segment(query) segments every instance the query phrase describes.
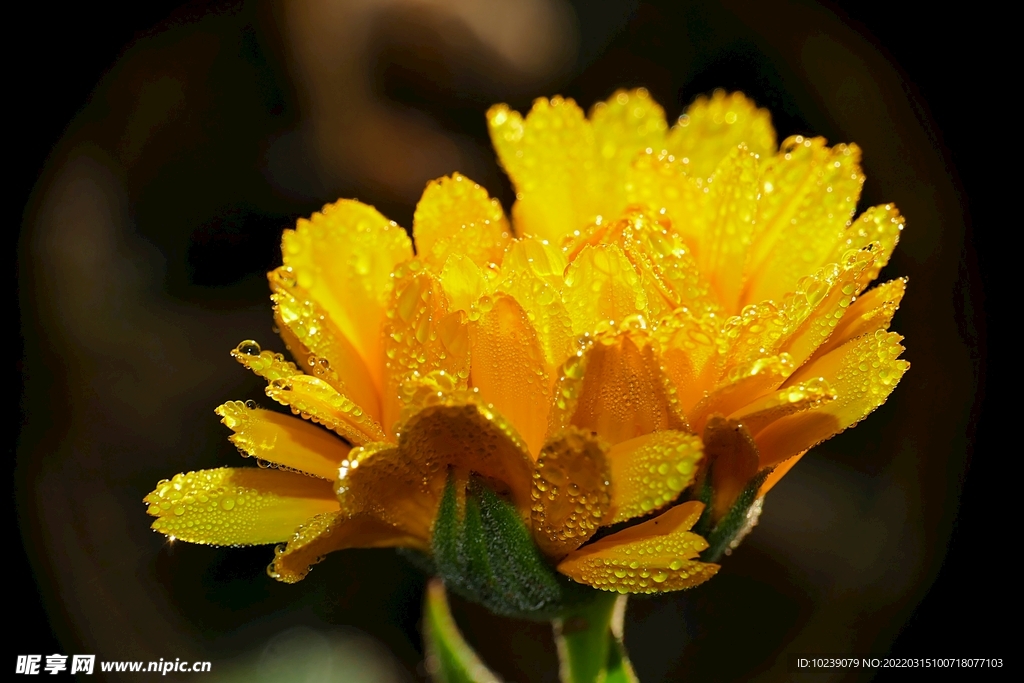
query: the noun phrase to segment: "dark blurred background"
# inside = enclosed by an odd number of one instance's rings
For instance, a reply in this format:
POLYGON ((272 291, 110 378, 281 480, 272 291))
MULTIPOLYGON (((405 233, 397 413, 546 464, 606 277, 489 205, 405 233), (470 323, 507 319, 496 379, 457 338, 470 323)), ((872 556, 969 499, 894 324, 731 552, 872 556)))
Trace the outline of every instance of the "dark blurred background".
MULTIPOLYGON (((689 592, 630 602, 626 641, 641 681, 789 680, 788 656, 797 653, 1006 658, 1008 638, 992 618, 1007 602, 1010 570, 1001 557, 1010 493, 996 456, 994 407, 986 404, 986 295, 998 286, 993 243, 998 216, 987 157, 1005 112, 986 89, 993 66, 988 25, 976 14, 899 15, 883 3, 566 1, 562 0, 297 0, 289 3, 155 2, 115 12, 86 6, 26 9, 10 60, 12 216, 20 236, 10 268, 20 307, 20 344, 10 367, 21 389, 10 497, 18 528, 9 588, 30 606, 18 613, 11 654, 94 653, 101 659, 213 660, 211 681, 413 681, 424 677, 418 620, 424 577, 390 550, 334 553, 297 586, 282 585, 265 576, 270 548, 220 549, 174 544, 149 531, 142 498, 159 479, 189 469, 242 464, 212 409, 226 399, 265 399, 261 384, 226 355, 245 337, 276 347, 264 273, 278 263, 280 230, 337 197, 358 197, 407 227, 425 182, 459 169, 510 206, 513 194, 490 149, 483 114, 502 100, 525 111, 534 97, 562 93, 588 108, 620 87, 646 86, 674 120, 694 98, 717 87, 742 90, 771 112, 780 138, 799 132, 862 145, 867 178, 861 207, 893 200, 909 219, 903 240, 883 276, 909 275, 910 289, 893 327, 905 336, 912 369, 887 404, 859 426, 811 452, 767 498, 761 523, 711 583, 689 592)), ((557 664, 548 626, 498 619, 456 600, 456 616, 485 659, 508 681, 555 681, 557 664)), ((836 672, 814 680, 867 680, 871 672, 836 672)))

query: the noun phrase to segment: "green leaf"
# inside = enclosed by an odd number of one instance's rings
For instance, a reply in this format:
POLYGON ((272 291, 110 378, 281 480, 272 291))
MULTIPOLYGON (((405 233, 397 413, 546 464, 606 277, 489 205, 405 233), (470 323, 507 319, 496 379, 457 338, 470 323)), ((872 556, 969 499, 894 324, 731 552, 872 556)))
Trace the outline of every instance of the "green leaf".
POLYGON ((700 559, 704 562, 717 562, 723 553, 729 549, 730 545, 737 536, 748 529, 749 520, 748 513, 756 500, 759 489, 773 468, 766 468, 752 477, 728 511, 705 537, 709 545, 702 553, 700 559))
POLYGON ((622 640, 622 625, 626 596, 604 591, 597 593, 591 600, 568 611, 564 617, 554 621, 555 637, 561 663, 560 677, 563 683, 636 683, 636 678, 625 652, 622 640))
POLYGON ((435 522, 432 543, 435 564, 448 589, 501 615, 521 618, 546 620, 560 615, 568 606, 587 600, 594 591, 559 574, 545 560, 513 505, 501 499, 477 478, 471 478, 466 490, 464 510, 460 516, 454 479, 449 478, 435 522))
POLYGON ((428 583, 425 597, 424 616, 424 637, 427 656, 427 667, 432 679, 440 683, 498 683, 498 679, 483 663, 462 636, 451 614, 442 581, 435 578, 428 583))

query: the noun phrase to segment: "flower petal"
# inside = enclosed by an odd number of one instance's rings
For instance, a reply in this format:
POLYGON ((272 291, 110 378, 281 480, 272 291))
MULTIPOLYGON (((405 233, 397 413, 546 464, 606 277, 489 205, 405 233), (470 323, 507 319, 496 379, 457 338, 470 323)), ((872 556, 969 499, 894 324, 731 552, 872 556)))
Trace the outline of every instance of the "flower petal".
POLYGON ((463 391, 440 397, 433 393, 435 404, 424 407, 401 426, 398 445, 377 444, 353 450, 350 456, 350 467, 341 470, 336 490, 343 511, 351 515, 367 513, 419 538, 428 538, 451 468, 461 482, 466 480, 472 471, 507 489, 515 505, 525 515, 530 505, 533 460, 515 429, 498 414, 476 400, 473 393, 463 391))
POLYGON ((763 358, 731 368, 723 381, 718 384, 717 388, 696 404, 687 414, 687 419, 695 433, 702 433, 709 418, 715 414, 728 415, 755 401, 760 397, 777 389, 793 373, 795 366, 787 353, 763 358))
POLYGON ((552 382, 546 370, 545 357, 536 333, 525 312, 515 299, 504 293, 481 300, 477 319, 470 323, 471 367, 470 377, 472 386, 479 390, 480 399, 491 404, 514 425, 527 444, 531 454, 539 454, 544 441, 552 392, 552 382))
POLYGON ((647 306, 647 296, 640 287, 640 278, 620 248, 615 245, 585 246, 566 272, 562 299, 571 318, 574 333, 579 335, 597 330, 601 325, 609 324, 615 325, 630 317, 643 313, 647 306))
POLYGON ((837 398, 819 407, 780 419, 759 433, 755 439, 760 450, 762 467, 773 465, 808 449, 858 422, 884 402, 910 365, 897 357, 904 351, 899 334, 878 330, 873 334, 854 339, 800 369, 787 380, 787 385, 806 383, 817 376, 823 378, 835 391, 837 398))
POLYGON ((271 297, 274 304, 274 316, 282 337, 291 353, 308 372, 323 379, 350 398, 374 419, 380 419, 380 400, 375 380, 356 349, 337 327, 326 312, 303 290, 294 284, 295 278, 289 267, 284 266, 268 274, 274 292, 271 297))
POLYGON ((744 280, 744 271, 758 214, 758 202, 761 193, 759 173, 761 160, 744 145, 733 149, 718 166, 709 184, 700 209, 694 212, 693 221, 698 224, 695 230, 701 237, 694 247, 701 274, 705 273, 723 309, 730 313, 737 313, 744 280))
POLYGON ((482 296, 491 292, 491 287, 484 270, 468 257, 458 254, 451 254, 446 260, 439 276, 443 289, 449 301, 449 311, 453 312, 461 310, 468 314, 472 309, 474 303, 482 296))
POLYGON ((272 411, 251 407, 240 401, 232 401, 219 406, 215 412, 222 417, 222 422, 234 432, 229 438, 245 455, 330 480, 337 479, 338 467, 348 454, 350 446, 324 430, 300 419, 272 411))
POLYGON ((887 330, 895 312, 898 308, 906 289, 907 278, 899 278, 880 285, 863 294, 847 308, 832 334, 825 343, 816 350, 809 363, 853 339, 880 330, 887 330))
POLYGON ((267 571, 272 577, 285 583, 296 583, 305 577, 313 566, 321 561, 328 554, 338 550, 357 548, 406 547, 426 552, 430 544, 424 539, 410 535, 370 515, 349 516, 339 511, 316 515, 297 528, 285 546, 276 548, 275 559, 267 571))
POLYGON ((177 539, 195 543, 215 545, 250 545, 282 542, 291 537, 298 526, 316 515, 336 511, 339 507, 330 482, 294 473, 270 469, 248 468, 221 468, 178 474, 173 479, 162 482, 143 500, 149 504, 148 513, 157 518, 152 525, 153 529, 177 539))
MULTIPOLYGON (((497 289, 512 296, 522 308, 534 329, 543 352, 546 370, 550 375, 573 353, 575 340, 570 316, 561 299, 561 290, 564 283, 560 269, 557 276, 557 284, 552 284, 552 277, 542 272, 543 268, 513 268, 507 270, 503 268, 502 275, 503 279, 497 289)), ((523 251, 512 248, 505 259, 516 258, 523 251)))
POLYGON ((418 261, 412 261, 396 270, 384 328, 384 346, 386 358, 387 391, 383 401, 384 427, 392 434, 402 409, 400 387, 411 377, 421 377, 436 371, 444 372, 464 387, 469 375, 470 349, 466 314, 460 311, 449 312, 447 299, 438 277, 424 269, 418 261))
POLYGON ((526 118, 502 105, 491 107, 487 116, 492 141, 501 163, 515 186, 518 198, 513 212, 516 233, 521 236, 532 235, 557 242, 574 229, 587 225, 599 212, 595 198, 597 194, 593 174, 595 167, 593 129, 574 100, 555 97, 550 100, 543 98, 537 99, 526 118))
POLYGON ((383 216, 373 208, 353 200, 341 200, 306 219, 299 219, 296 229, 283 231, 283 265, 293 267, 298 285, 307 291, 326 311, 359 352, 367 368, 374 377, 378 388, 383 387, 381 372, 383 365, 380 349, 380 331, 384 316, 387 288, 395 266, 413 256, 411 242, 403 229, 383 216))
POLYGON ((267 396, 292 409, 294 413, 323 425, 357 445, 369 442, 385 440, 387 437, 379 424, 365 413, 360 407, 323 380, 299 373, 291 377, 272 380, 266 389, 267 396))
POLYGON ((495 199, 490 198, 484 188, 458 173, 429 183, 416 207, 413 222, 413 233, 418 256, 438 268, 442 267, 449 256, 455 254, 464 255, 481 267, 491 263, 500 263, 506 245, 510 238, 510 229, 500 203, 495 199))
POLYGON ((710 177, 718 165, 737 145, 744 144, 754 153, 764 156, 774 154, 776 147, 776 139, 769 112, 765 109, 760 109, 740 92, 727 93, 723 90, 716 90, 710 98, 698 97, 669 133, 666 145, 669 152, 679 159, 685 159, 691 176, 705 178, 710 177))
POLYGON ((583 431, 570 427, 547 442, 541 452, 533 474, 532 502, 532 527, 535 540, 545 554, 552 557, 560 557, 575 549, 592 537, 604 520, 610 502, 609 487, 610 473, 606 447, 597 439, 583 431))
POLYGON ((717 383, 720 370, 720 356, 726 350, 718 328, 711 319, 696 317, 688 308, 680 308, 662 320, 653 333, 660 346, 664 369, 673 382, 681 408, 688 413, 717 383))
POLYGON ((794 384, 762 397, 729 415, 730 419, 741 422, 752 435, 756 435, 770 424, 784 417, 820 406, 835 399, 837 395, 823 378, 812 378, 805 383, 794 384))
POLYGON ((604 334, 594 338, 584 355, 583 364, 571 360, 563 371, 555 401, 564 401, 566 407, 553 413, 554 420, 549 421, 549 434, 552 427, 562 428, 555 422, 568 414, 572 425, 595 432, 611 445, 656 431, 686 428, 673 387, 662 369, 659 356, 651 339, 641 330, 626 330, 621 332, 604 334), (567 392, 576 397, 566 402, 567 392))
POLYGON ((855 209, 864 180, 860 165, 860 149, 855 145, 837 145, 829 149, 823 139, 794 136, 784 141, 779 152, 768 165, 762 178, 763 191, 758 224, 747 272, 748 276, 743 297, 744 304, 779 299, 793 288, 799 279, 833 259, 837 246, 845 240, 847 227, 855 209))
POLYGON ((873 244, 874 260, 872 266, 863 274, 859 289, 863 290, 869 282, 875 279, 883 267, 887 264, 904 228, 905 222, 896 207, 891 204, 870 207, 848 227, 831 257, 825 261, 842 262, 844 254, 851 249, 864 249, 873 244))
POLYGON ((707 464, 710 469, 713 495, 712 500, 712 518, 716 520, 725 515, 759 469, 758 450, 754 440, 744 424, 716 415, 709 419, 703 433, 703 440, 707 464))
POLYGON ((700 225, 692 219, 693 212, 702 202, 703 186, 688 174, 688 165, 681 159, 664 152, 651 149, 640 152, 626 171, 625 180, 627 204, 644 206, 658 214, 664 214, 670 219, 675 230, 691 247, 699 242, 702 236, 699 231, 700 225))
POLYGON ((693 482, 703 451, 701 439, 695 435, 680 431, 669 430, 649 434, 622 442, 613 447, 608 456, 611 469, 611 509, 603 524, 612 524, 647 514, 670 503, 693 482))
POLYGON ((609 219, 619 214, 627 203, 623 190, 623 178, 637 153, 648 148, 659 150, 663 149, 668 128, 663 109, 650 96, 646 89, 640 88, 632 91, 618 90, 609 99, 594 106, 589 117, 593 130, 597 164, 593 172, 600 175, 602 212, 609 219))
POLYGON ((704 563, 693 559, 707 547, 707 542, 699 536, 688 531, 700 516, 704 506, 695 500, 672 508, 654 519, 631 527, 574 551, 558 565, 558 570, 576 581, 599 589, 624 593, 654 593, 690 588, 707 580, 718 571, 719 565, 704 563))

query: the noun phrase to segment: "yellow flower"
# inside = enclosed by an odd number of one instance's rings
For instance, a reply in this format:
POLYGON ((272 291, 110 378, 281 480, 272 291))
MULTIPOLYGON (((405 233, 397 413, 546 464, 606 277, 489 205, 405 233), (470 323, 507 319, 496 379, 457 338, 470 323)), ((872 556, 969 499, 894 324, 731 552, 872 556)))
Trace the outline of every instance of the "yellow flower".
MULTIPOLYGON (((269 382, 266 393, 299 418, 235 401, 217 408, 239 449, 271 468, 228 468, 177 475, 146 497, 155 530, 191 542, 225 545, 281 543, 269 572, 292 583, 330 551, 353 547, 407 547, 431 554, 434 522, 451 481, 464 504, 467 481, 476 476, 514 505, 546 560, 577 582, 624 593, 683 589, 708 579, 719 567, 698 557, 709 543, 690 528, 712 532, 736 511, 749 522, 758 500, 809 448, 859 421, 884 401, 907 368, 899 335, 886 331, 906 285, 901 278, 864 291, 890 258, 904 221, 890 204, 853 216, 863 180, 857 147, 795 136, 777 146, 769 115, 738 93, 698 99, 670 130, 660 107, 642 90, 617 93, 586 116, 571 99, 539 99, 527 117, 499 105, 487 113, 495 148, 518 193, 511 224, 484 189, 458 174, 429 183, 413 217, 414 250, 406 231, 365 204, 343 199, 284 232, 282 266, 269 274, 275 320, 295 363, 246 340, 232 355, 269 382), (587 544, 600 527, 644 520, 587 544)), ((733 518, 728 543, 744 532, 733 518)))

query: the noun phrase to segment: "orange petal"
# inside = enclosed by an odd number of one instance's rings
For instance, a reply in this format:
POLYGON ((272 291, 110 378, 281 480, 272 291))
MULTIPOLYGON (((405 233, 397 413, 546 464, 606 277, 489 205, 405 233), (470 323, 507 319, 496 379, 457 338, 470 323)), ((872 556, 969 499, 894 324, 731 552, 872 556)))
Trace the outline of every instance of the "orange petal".
POLYGON ((599 440, 580 430, 569 428, 548 441, 541 452, 533 474, 532 505, 532 527, 535 540, 544 553, 552 557, 561 557, 588 541, 602 524, 609 506, 609 464, 607 458, 607 449, 599 440))
POLYGON ((652 593, 686 589, 704 582, 717 572, 719 565, 704 563, 693 559, 708 546, 703 538, 688 531, 700 516, 704 506, 695 500, 672 508, 658 517, 607 537, 574 551, 558 565, 558 570, 578 582, 603 590, 625 593, 652 593))
POLYGON ((760 214, 747 271, 748 277, 743 296, 744 304, 779 299, 793 288, 798 280, 834 259, 838 245, 845 241, 847 226, 854 212, 864 180, 860 165, 860 149, 855 145, 837 145, 829 149, 823 139, 795 136, 784 141, 778 153, 769 163, 762 177, 763 194, 759 206, 760 214))
POLYGON ((777 464, 768 475, 760 487, 758 493, 758 498, 763 498, 792 468, 805 455, 806 450, 777 464))
POLYGON ((688 423, 695 432, 702 433, 709 418, 714 414, 728 415, 753 402, 762 396, 774 391, 791 375, 795 368, 788 354, 762 358, 731 368, 725 379, 719 384, 717 388, 696 404, 687 414, 688 423))
POLYGON ((596 168, 592 127, 573 100, 555 97, 537 99, 526 118, 504 105, 494 106, 486 113, 492 141, 501 163, 511 179, 517 193, 517 202, 512 210, 517 235, 532 235, 557 242, 572 230, 586 225, 599 213, 593 168, 596 168))
POLYGON ((610 511, 603 524, 612 524, 647 514, 675 500, 682 491, 692 483, 697 471, 697 466, 703 456, 703 446, 699 437, 680 431, 661 431, 642 436, 619 443, 612 448, 608 456, 611 469, 612 498, 610 511))
POLYGON ((759 469, 758 449, 750 433, 742 423, 717 416, 713 416, 707 423, 703 433, 704 450, 711 473, 713 495, 712 504, 713 519, 720 519, 732 506, 739 495, 759 469))
POLYGON ((836 399, 816 408, 780 419, 759 433, 756 438, 761 455, 761 467, 768 466, 782 461, 810 448, 858 422, 884 402, 909 366, 908 362, 897 358, 903 351, 900 335, 879 330, 872 334, 852 340, 800 369, 789 378, 787 385, 806 383, 815 378, 824 378, 836 393, 836 399))
POLYGON ((473 387, 478 388, 480 399, 491 404, 514 425, 526 442, 531 454, 539 454, 544 441, 552 392, 552 384, 546 369, 545 357, 536 333, 525 312, 516 300, 505 294, 499 294, 494 297, 482 300, 478 318, 470 323, 471 365, 470 379, 473 387), (486 300, 490 308, 482 306, 486 300))
POLYGON ((594 247, 586 246, 567 269, 562 298, 571 319, 574 333, 578 335, 594 331, 606 324, 616 325, 633 316, 644 313, 647 306, 647 297, 640 287, 640 278, 620 248, 614 245, 601 245, 594 247))
POLYGON ((571 409, 571 424, 595 432, 611 445, 653 432, 669 429, 685 429, 686 425, 680 410, 671 384, 661 367, 660 358, 650 338, 640 330, 629 330, 601 335, 594 339, 585 354, 585 364, 580 380, 572 377, 581 374, 576 368, 564 371, 556 399, 563 398, 570 382, 582 383, 575 390, 575 407, 571 409))
POLYGON ((515 429, 499 415, 481 403, 477 403, 472 392, 461 391, 449 396, 434 397, 435 404, 424 407, 400 427, 398 446, 378 444, 353 450, 350 456, 350 467, 342 469, 336 490, 343 511, 351 515, 367 513, 416 537, 428 538, 451 468, 460 480, 467 480, 470 472, 486 477, 496 489, 505 488, 516 506, 526 516, 530 507, 533 460, 515 429))
POLYGON ((804 383, 794 384, 758 399, 729 415, 730 419, 741 422, 752 435, 756 435, 770 424, 786 416, 821 406, 836 398, 836 394, 825 380, 818 378, 813 378, 804 383))
POLYGON ((416 207, 413 222, 413 231, 418 257, 440 269, 451 254, 462 254, 481 267, 491 263, 500 263, 506 245, 510 238, 510 229, 499 202, 489 197, 484 188, 458 173, 429 183, 416 207))
POLYGON ((297 527, 316 515, 336 511, 339 507, 330 482, 294 473, 270 469, 248 468, 222 468, 178 474, 172 479, 161 482, 143 501, 149 504, 148 513, 156 518, 151 528, 174 538, 195 543, 215 545, 251 545, 283 542, 291 537, 297 527))
POLYGON ((424 376, 435 371, 442 371, 464 386, 469 374, 469 343, 467 317, 462 311, 449 312, 444 291, 436 275, 425 270, 418 261, 413 261, 396 270, 384 328, 384 345, 386 358, 387 390, 383 403, 384 426, 391 433, 402 409, 400 387, 410 376, 424 376))
POLYGON ((379 387, 383 386, 381 373, 383 364, 380 348, 380 332, 384 317, 386 297, 392 272, 398 264, 413 256, 411 242, 403 229, 385 218, 373 208, 352 200, 341 200, 306 219, 300 219, 295 230, 284 230, 282 250, 284 265, 292 267, 298 284, 322 307, 358 351, 379 387))
POLYGON ((776 147, 775 132, 767 109, 760 109, 740 92, 726 93, 722 90, 716 90, 711 97, 698 97, 669 133, 667 145, 668 151, 684 162, 691 176, 705 178, 711 176, 720 162, 740 144, 744 144, 754 153, 764 156, 774 154, 776 147))
POLYGON ((293 417, 279 413, 248 406, 240 401, 232 401, 219 406, 215 412, 222 417, 222 422, 235 433, 229 438, 245 455, 330 480, 336 479, 339 465, 348 455, 350 447, 342 441, 325 430, 293 417))
POLYGON ((683 410, 690 412, 718 382, 720 355, 725 351, 718 327, 710 319, 695 317, 689 309, 681 308, 662 320, 653 333, 660 346, 664 369, 671 379, 676 389, 678 399, 683 410))
POLYGON ((375 380, 356 349, 337 327, 326 312, 304 291, 294 284, 295 278, 286 265, 268 274, 271 283, 275 320, 288 349, 308 373, 322 378, 351 399, 374 419, 380 419, 380 399, 375 380))
POLYGON ((330 552, 351 548, 406 547, 428 552, 430 541, 406 533, 370 515, 348 516, 339 511, 316 515, 300 526, 289 539, 286 546, 278 546, 273 564, 268 569, 268 573, 274 578, 285 583, 295 583, 304 578, 313 566, 321 561, 330 552))

